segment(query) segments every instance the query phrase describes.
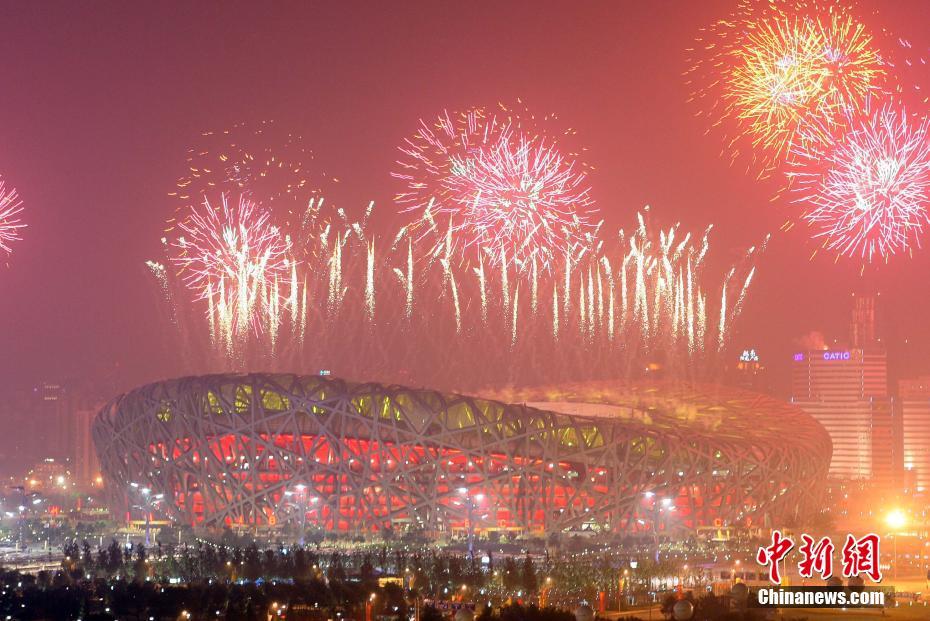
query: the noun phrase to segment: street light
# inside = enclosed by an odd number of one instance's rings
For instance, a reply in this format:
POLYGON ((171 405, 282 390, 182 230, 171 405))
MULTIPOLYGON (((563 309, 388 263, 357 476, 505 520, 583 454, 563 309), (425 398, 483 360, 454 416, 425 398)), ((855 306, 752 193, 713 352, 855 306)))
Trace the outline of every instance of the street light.
POLYGON ((365 621, 372 621, 373 611, 373 607, 376 596, 376 593, 372 592, 365 605, 365 621))
POLYGON ((151 513, 154 509, 164 498, 164 493, 152 494, 152 490, 147 487, 142 487, 137 483, 130 483, 131 491, 138 492, 139 496, 140 504, 133 505, 129 508, 135 507, 145 511, 145 545, 147 549, 151 544, 151 513))
POLYGON ((470 495, 467 487, 461 487, 457 490, 463 497, 463 502, 466 506, 467 516, 467 545, 469 558, 474 558, 474 511, 476 507, 476 502, 479 503, 483 500, 484 494, 476 494, 474 498, 470 495))
POLYGON ((895 581, 897 578, 897 570, 898 566, 897 559, 897 541, 899 532, 906 527, 908 519, 906 513, 902 510, 897 508, 890 511, 886 516, 886 524, 892 529, 893 539, 893 574, 895 581))
POLYGON ((654 559, 657 564, 660 558, 659 538, 658 523, 660 519, 660 514, 664 511, 668 514, 674 510, 673 503, 674 499, 669 497, 664 497, 656 499, 654 492, 649 491, 644 494, 645 498, 652 501, 653 516, 651 521, 652 533, 654 541, 654 559))
POLYGON ((900 509, 894 509, 888 513, 886 517, 886 524, 893 529, 901 529, 905 527, 907 523, 907 515, 900 509))
POLYGON ((300 534, 298 542, 302 547, 305 543, 306 521, 306 517, 309 510, 309 504, 317 501, 316 497, 310 498, 307 492, 307 486, 303 484, 297 484, 293 491, 284 491, 284 497, 290 499, 295 499, 285 504, 298 510, 300 514, 300 534))

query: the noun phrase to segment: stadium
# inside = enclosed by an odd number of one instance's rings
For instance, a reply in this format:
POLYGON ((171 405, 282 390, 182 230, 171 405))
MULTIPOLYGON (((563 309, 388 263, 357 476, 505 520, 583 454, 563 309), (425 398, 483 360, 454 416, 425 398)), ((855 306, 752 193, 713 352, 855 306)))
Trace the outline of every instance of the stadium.
POLYGON ((114 399, 95 418, 93 435, 107 485, 118 505, 128 506, 132 484, 165 496, 161 509, 177 522, 203 527, 272 526, 290 522, 329 531, 372 532, 384 529, 438 533, 503 531, 544 534, 587 529, 623 533, 670 531, 708 525, 762 526, 820 511, 820 489, 831 455, 830 437, 816 421, 797 409, 764 396, 711 385, 598 383, 501 392, 474 397, 371 383, 352 383, 331 377, 282 374, 231 374, 182 378, 145 385, 114 399))

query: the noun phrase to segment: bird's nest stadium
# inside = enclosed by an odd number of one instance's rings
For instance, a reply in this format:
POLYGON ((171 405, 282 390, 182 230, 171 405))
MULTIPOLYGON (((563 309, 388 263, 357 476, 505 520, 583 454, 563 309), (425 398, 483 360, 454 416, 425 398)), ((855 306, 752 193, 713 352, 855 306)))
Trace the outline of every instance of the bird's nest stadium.
POLYGON ((179 522, 205 527, 278 525, 293 519, 328 531, 367 532, 385 529, 448 533, 466 529, 546 534, 587 529, 625 533, 688 529, 706 525, 764 526, 818 511, 831 452, 829 436, 817 422, 796 408, 763 396, 710 385, 596 383, 494 393, 480 398, 371 383, 353 383, 330 377, 277 374, 193 376, 146 385, 114 399, 95 419, 93 433, 106 484, 119 502, 131 502, 132 485, 163 495, 163 510, 179 522))

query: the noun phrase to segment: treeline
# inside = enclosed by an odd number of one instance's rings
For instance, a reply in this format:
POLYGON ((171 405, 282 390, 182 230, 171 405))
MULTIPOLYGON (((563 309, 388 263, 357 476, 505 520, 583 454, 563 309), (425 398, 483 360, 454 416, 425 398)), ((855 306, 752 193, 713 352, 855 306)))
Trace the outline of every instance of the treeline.
POLYGON ((265 620, 275 604, 287 608, 302 607, 319 611, 318 619, 335 618, 359 619, 364 617, 364 603, 374 592, 379 614, 389 611, 400 620, 409 610, 403 590, 395 585, 363 592, 361 586, 335 585, 331 587, 318 580, 288 582, 268 581, 239 584, 205 580, 183 585, 173 585, 150 580, 110 579, 105 578, 74 580, 64 571, 41 573, 37 576, 8 572, 1 574, 0 613, 3 617, 26 621, 35 620, 71 621, 78 619, 93 621, 168 619, 251 621, 265 620))
POLYGON ((64 546, 63 570, 74 580, 119 577, 165 581, 174 577, 186 582, 208 579, 233 582, 241 580, 318 580, 333 584, 351 584, 374 585, 380 575, 398 576, 409 587, 426 596, 441 596, 453 589, 479 589, 491 586, 492 581, 505 590, 530 594, 538 591, 543 574, 552 570, 547 559, 540 568, 530 556, 497 558, 488 552, 486 565, 474 557, 428 551, 410 553, 404 549, 321 553, 311 548, 296 546, 260 549, 254 543, 243 547, 206 543, 166 548, 159 544, 150 549, 140 544, 130 548, 113 541, 94 550, 86 540, 80 543, 73 540, 64 546))
MULTIPOLYGON (((125 578, 72 580, 64 570, 56 572, 42 572, 37 576, 8 572, 0 572, 0 616, 25 621, 62 621, 169 620, 197 620, 263 621, 277 610, 285 611, 289 618, 321 620, 326 619, 362 619, 366 617, 366 606, 370 605, 372 618, 406 620, 411 614, 417 596, 395 584, 363 587, 359 584, 327 584, 319 580, 278 582, 267 581, 239 584, 208 580, 182 585, 172 585, 150 580, 130 580, 125 578), (301 611, 298 615, 287 611, 301 611)), ((476 621, 574 621, 574 615, 567 611, 514 603, 495 610, 485 606, 476 621)), ((449 621, 452 615, 427 605, 421 608, 420 621, 449 621)))
POLYGON ((443 599, 466 595, 474 599, 480 591, 485 601, 502 602, 514 597, 530 603, 534 601, 571 608, 581 601, 596 602, 604 595, 610 608, 644 602, 650 591, 672 588, 665 580, 671 576, 681 576, 681 567, 666 558, 660 562, 641 557, 634 568, 630 563, 630 556, 604 553, 558 557, 521 555, 498 557, 488 550, 481 556, 470 556, 427 548, 386 547, 346 551, 322 551, 312 547, 295 546, 260 549, 253 543, 229 544, 204 542, 167 548, 158 543, 149 550, 140 544, 130 549, 112 540, 108 545, 94 549, 86 542, 71 541, 64 548, 65 557, 62 569, 72 580, 124 578, 165 582, 177 580, 187 583, 211 579, 222 582, 269 580, 322 581, 336 589, 361 587, 363 591, 376 584, 379 577, 392 575, 405 587, 424 597, 443 599), (623 593, 617 588, 623 575, 623 593))

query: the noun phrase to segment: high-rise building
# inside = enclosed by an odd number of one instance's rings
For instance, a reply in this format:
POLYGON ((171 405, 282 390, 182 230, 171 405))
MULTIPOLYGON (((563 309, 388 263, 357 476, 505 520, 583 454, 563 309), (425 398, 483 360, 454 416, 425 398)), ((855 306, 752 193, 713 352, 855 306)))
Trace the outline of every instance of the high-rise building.
POLYGON ((92 485, 100 471, 92 442, 90 429, 95 415, 102 405, 95 392, 83 386, 65 385, 52 381, 44 381, 34 386, 30 392, 26 411, 29 445, 23 447, 22 454, 30 459, 51 459, 56 463, 67 464, 79 485, 92 485))
POLYGON ((802 399, 792 399, 793 403, 820 422, 829 433, 833 447, 829 476, 845 480, 870 479, 872 467, 871 440, 871 405, 870 401, 854 400, 843 402, 802 399))
POLYGON ((792 374, 792 402, 818 420, 829 432, 834 446, 829 476, 843 480, 870 480, 881 485, 891 485, 895 479, 895 469, 898 453, 895 449, 896 414, 892 399, 888 396, 886 354, 880 350, 845 349, 799 352, 794 355, 792 374))
POLYGON ((62 384, 51 381, 44 381, 33 388, 32 401, 32 433, 38 452, 35 454, 45 457, 65 458, 69 454, 70 444, 70 404, 69 393, 62 384))
POLYGON ((861 348, 873 347, 878 341, 875 326, 875 298, 871 296, 861 296, 853 295, 853 303, 852 320, 850 326, 850 343, 852 347, 861 348))
POLYGON ((807 400, 831 402, 838 401, 863 401, 872 398, 888 398, 887 356, 883 349, 838 349, 795 353, 792 370, 792 396, 797 400, 807 400))
POLYGON ((871 432, 870 436, 871 470, 870 480, 879 490, 889 490, 899 488, 901 470, 900 463, 901 455, 899 430, 900 426, 900 414, 896 409, 894 400, 890 398, 881 399, 871 398, 871 432))
POLYGON ((900 440, 900 416, 888 389, 887 354, 875 332, 875 305, 872 297, 855 297, 850 332, 852 347, 807 351, 795 353, 792 366, 792 401, 819 421, 829 432, 834 447, 829 476, 842 480, 867 480, 885 489, 898 482, 901 459, 900 440))
POLYGON ((930 375, 913 379, 899 381, 899 402, 901 411, 902 431, 903 463, 908 491, 923 492, 930 491, 930 375))
POLYGON ((93 485, 96 478, 100 472, 100 466, 93 443, 91 430, 94 417, 102 406, 97 407, 77 409, 74 413, 72 419, 73 427, 71 457, 73 474, 76 482, 79 486, 88 486, 93 485))
POLYGON ((732 383, 738 387, 760 393, 769 393, 770 389, 766 368, 762 363, 759 355, 756 349, 750 348, 742 351, 735 365, 730 373, 732 383))
POLYGON ((36 442, 35 435, 32 390, 17 390, 4 395, 0 402, 0 417, 8 427, 16 432, 4 434, 0 441, 0 450, 5 458, 14 464, 22 464, 34 459, 36 442))

